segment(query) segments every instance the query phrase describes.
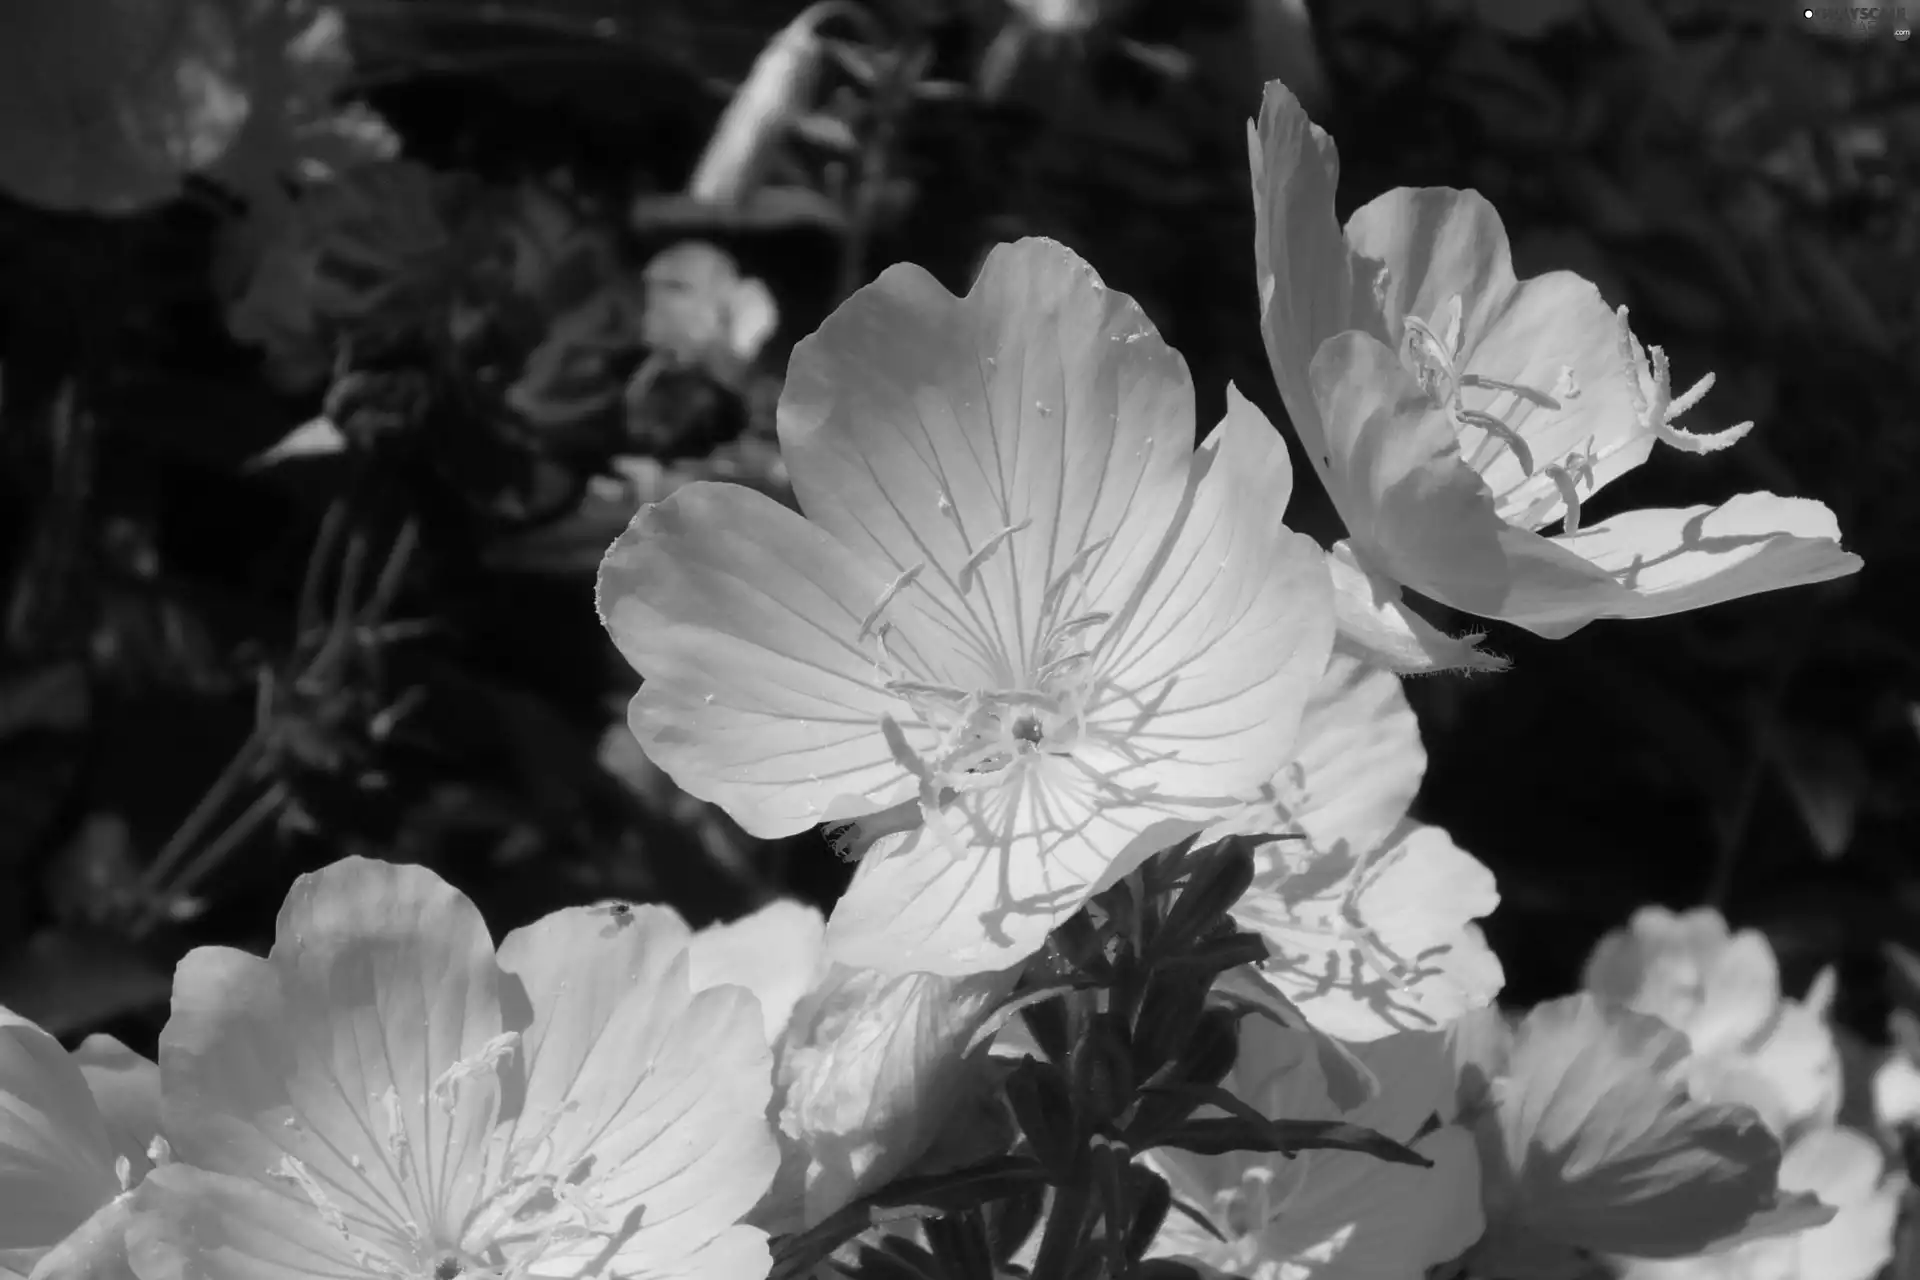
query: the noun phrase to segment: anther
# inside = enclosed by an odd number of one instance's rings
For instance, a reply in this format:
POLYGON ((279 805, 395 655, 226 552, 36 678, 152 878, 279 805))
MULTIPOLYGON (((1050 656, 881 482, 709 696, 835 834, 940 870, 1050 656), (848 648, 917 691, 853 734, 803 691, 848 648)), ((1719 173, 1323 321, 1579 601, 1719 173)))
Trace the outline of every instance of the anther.
POLYGON ((905 570, 894 578, 862 621, 857 639, 863 641, 870 633, 883 612, 901 590, 913 582, 925 568, 925 562, 920 562, 905 570))
POLYGON ((1462 408, 1456 410, 1457 417, 1463 424, 1476 427, 1500 439, 1511 450, 1526 476, 1532 477, 1534 471, 1534 464, 1530 449, 1523 437, 1505 422, 1482 411, 1462 408))
POLYGON ((1053 611, 1072 580, 1084 570, 1091 557, 1104 547, 1111 540, 1109 535, 1081 548, 1069 563, 1047 586, 1042 596, 1042 612, 1048 614, 1053 611))
POLYGON ((990 536, 962 565, 957 576, 957 586, 962 593, 969 591, 974 577, 987 558, 1014 534, 1029 528, 1032 522, 1030 517, 1016 525, 1011 525, 990 536))

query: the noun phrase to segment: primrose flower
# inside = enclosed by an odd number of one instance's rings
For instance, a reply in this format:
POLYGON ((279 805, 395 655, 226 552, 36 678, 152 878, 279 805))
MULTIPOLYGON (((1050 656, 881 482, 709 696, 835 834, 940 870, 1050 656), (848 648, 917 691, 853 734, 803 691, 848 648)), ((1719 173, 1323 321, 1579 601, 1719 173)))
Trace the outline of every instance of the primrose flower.
POLYGON ((1719 912, 1703 907, 1678 914, 1656 905, 1638 909, 1627 929, 1611 932, 1598 943, 1587 964, 1584 986, 1601 998, 1657 1017, 1688 1036, 1693 1055, 1692 1087, 1697 1096, 1751 1105, 1780 1137, 1788 1137, 1807 1125, 1829 1125, 1839 1112, 1842 1090, 1842 1066, 1835 1038, 1825 1018, 1835 985, 1831 970, 1821 975, 1804 1001, 1783 1000, 1776 957, 1763 935, 1751 929, 1733 933, 1719 912))
POLYGON ((815 909, 793 902, 776 902, 740 920, 697 932, 689 948, 695 989, 720 982, 743 986, 759 995, 774 1056, 774 1094, 770 1108, 783 1151, 779 1176, 749 1220, 776 1233, 805 1229, 905 1171, 930 1150, 957 1105, 979 1081, 989 1048, 966 1053, 968 1042, 1016 981, 1018 970, 950 978, 927 974, 891 974, 834 963, 826 957, 825 920, 815 909))
POLYGON ((225 948, 198 948, 181 961, 160 1052, 166 1131, 179 1159, 148 1176, 128 1246, 141 1280, 383 1277, 671 1276, 756 1279, 771 1265, 763 1231, 739 1223, 770 1183, 779 1156, 765 1119, 771 1069, 757 1002, 738 986, 690 989, 687 927, 671 910, 624 906, 565 909, 510 934, 496 951, 477 909, 427 869, 351 858, 299 880, 290 891, 267 959, 225 948))
POLYGON ((1704 436, 1675 425, 1711 386, 1711 377, 1676 395, 1663 351, 1644 347, 1590 283, 1564 270, 1521 281, 1513 273, 1506 233, 1493 207, 1474 191, 1396 188, 1355 212, 1343 232, 1332 212, 1338 165, 1334 145, 1278 82, 1269 84, 1258 123, 1250 132, 1263 333, 1286 411, 1350 534, 1333 552, 1343 634, 1403 671, 1499 664, 1423 622, 1402 600, 1403 587, 1481 617, 1502 619, 1546 637, 1563 636, 1600 617, 1651 617, 1855 572, 1861 561, 1839 549, 1835 517, 1819 502, 1752 492, 1715 507, 1634 511, 1589 524, 1582 509, 1604 485, 1646 460, 1657 444, 1698 455, 1735 444, 1751 424, 1704 436))
POLYGON ((1257 845, 1255 879, 1232 911, 1238 922, 1266 937, 1272 957, 1261 971, 1321 1031, 1345 1041, 1369 1041, 1404 1030, 1437 1030, 1494 999, 1505 981, 1501 965, 1472 921, 1491 912, 1500 899, 1491 873, 1440 829, 1407 819, 1427 764, 1416 719, 1393 673, 1336 652, 1307 707, 1293 761, 1262 786, 1256 798, 1202 834, 1202 842, 1234 834, 1287 836, 1257 845))
POLYGON ((1226 419, 1194 450, 1192 392, 1183 360, 1161 342, 1139 308, 1058 243, 1029 239, 991 251, 970 294, 955 299, 918 267, 897 265, 856 293, 794 350, 777 417, 782 451, 804 518, 740 485, 695 483, 642 510, 602 563, 597 590, 602 621, 643 679, 629 721, 643 748, 686 792, 721 805, 750 833, 769 838, 839 823, 842 850, 865 856, 827 931, 834 958, 863 968, 955 974, 1005 969, 1038 949, 1050 928, 1151 854, 1201 829, 1282 767, 1332 640, 1330 590, 1321 552, 1280 523, 1292 477, 1282 440, 1231 388, 1226 419))
POLYGON ((1903 1179, 1887 1177, 1882 1152, 1868 1137, 1850 1129, 1828 1126, 1808 1132, 1789 1146, 1779 1170, 1782 1189, 1811 1194, 1836 1211, 1831 1221, 1799 1232, 1760 1240, 1712 1254, 1669 1261, 1632 1261, 1620 1270, 1621 1280, 1872 1280, 1891 1259, 1903 1179))
POLYGON ((1474 1125, 1479 1141, 1489 1231, 1476 1252, 1475 1271, 1524 1279, 1564 1274, 1567 1264, 1596 1254, 1651 1260, 1687 1257, 1746 1240, 1820 1224, 1833 1215, 1810 1196, 1780 1192, 1781 1146, 1756 1113, 1741 1104, 1700 1102, 1689 1093, 1690 1054, 1686 1036, 1658 1020, 1581 994, 1539 1005, 1512 1031, 1493 1019, 1475 1020, 1476 1051, 1463 1071, 1463 1120, 1474 1125))
POLYGON ((1332 1104, 1309 1037, 1252 1017, 1242 1023, 1240 1055, 1226 1084, 1234 1095, 1271 1118, 1345 1119, 1406 1143, 1435 1162, 1431 1168, 1392 1164, 1361 1153, 1316 1150, 1293 1157, 1239 1152, 1205 1157, 1166 1148, 1149 1153, 1148 1161, 1167 1177, 1176 1197, 1205 1216, 1212 1231, 1177 1213, 1169 1215, 1149 1255, 1190 1259, 1218 1272, 1255 1280, 1370 1280, 1374 1277, 1415 1277, 1464 1253, 1483 1232, 1478 1159, 1472 1134, 1456 1125, 1432 1123, 1447 1108, 1454 1082, 1445 1039, 1439 1032, 1402 1032, 1355 1048, 1382 1086, 1376 1098, 1344 1114, 1332 1104))
POLYGON ((0 1007, 0 1280, 63 1280, 66 1276, 129 1277, 124 1236, 135 1189, 150 1168, 158 1130, 158 1085, 155 1067, 109 1036, 93 1035, 71 1055, 36 1025, 0 1007))

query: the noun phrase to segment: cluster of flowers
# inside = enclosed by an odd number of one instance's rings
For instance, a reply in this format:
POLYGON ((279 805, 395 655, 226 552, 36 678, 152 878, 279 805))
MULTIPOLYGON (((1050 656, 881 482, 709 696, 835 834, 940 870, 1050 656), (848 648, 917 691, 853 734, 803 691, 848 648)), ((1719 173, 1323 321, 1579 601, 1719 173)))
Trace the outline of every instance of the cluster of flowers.
POLYGON ((494 944, 473 905, 425 869, 349 859, 296 884, 267 958, 208 947, 182 961, 156 1067, 97 1037, 70 1056, 28 1023, 0 1022, 0 1276, 279 1277, 767 1276, 770 1245, 995 1128, 962 1105, 1026 1050, 1003 1006, 1051 934, 1174 845, 1251 848, 1252 877, 1231 908, 1266 956, 1223 977, 1284 1016, 1244 1023, 1220 1107, 1363 1126, 1413 1150, 1428 1169, 1347 1150, 1141 1154, 1179 1201, 1143 1252, 1238 1276, 1417 1276, 1444 1264, 1492 1277, 1564 1276, 1598 1260, 1633 1271, 1866 1278, 1885 1256, 1897 1188, 1866 1138, 1835 1127, 1838 1081, 1821 995, 1785 1003, 1765 944, 1710 917, 1645 913, 1595 953, 1585 992, 1507 1023, 1493 1006, 1504 976, 1474 923, 1498 902, 1491 875, 1442 831, 1408 817, 1426 759, 1396 674, 1499 664, 1419 617, 1406 591, 1553 637, 1601 617, 1651 616, 1854 570, 1824 506, 1770 495, 1584 522, 1583 504, 1662 442, 1698 453, 1738 438, 1680 431, 1665 360, 1573 274, 1515 280, 1498 216, 1472 192, 1400 189, 1335 223, 1333 146, 1276 84, 1252 136, 1263 329, 1284 403, 1351 536, 1328 553, 1282 524, 1293 476, 1281 437, 1239 393, 1196 450, 1189 376, 1137 307, 1061 246, 1036 239, 994 249, 964 299, 904 265, 859 291, 794 351, 778 416, 781 449, 803 516, 752 489, 700 481, 642 510, 602 564, 599 613, 643 681, 629 720, 642 749, 680 786, 766 838, 824 825, 858 871, 830 918, 788 902, 700 932, 666 909, 613 904, 560 911, 494 944))

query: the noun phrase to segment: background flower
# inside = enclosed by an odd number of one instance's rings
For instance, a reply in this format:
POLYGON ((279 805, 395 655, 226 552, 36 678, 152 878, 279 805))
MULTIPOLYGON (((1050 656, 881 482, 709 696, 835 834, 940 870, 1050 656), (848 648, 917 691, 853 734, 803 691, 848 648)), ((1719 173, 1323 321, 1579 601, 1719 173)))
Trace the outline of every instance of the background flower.
POLYGON ((1256 846, 1256 878, 1234 908, 1235 919, 1266 936, 1273 958, 1261 971, 1321 1032, 1346 1040, 1365 1042, 1405 1030, 1436 1030, 1494 999, 1505 980, 1501 967, 1473 921, 1491 912, 1500 900, 1491 873, 1440 830, 1406 817, 1427 764, 1417 722, 1393 673, 1336 652, 1307 707, 1294 759, 1263 787, 1258 798, 1204 832, 1202 842, 1233 835, 1289 834, 1256 846))
POLYGON ((1466 641, 1450 641, 1405 608, 1403 586, 1460 609, 1557 638, 1603 616, 1647 617, 1855 572, 1860 560, 1839 550, 1837 523, 1822 503, 1749 493, 1717 507, 1637 511, 1582 527, 1579 502, 1646 458, 1657 440, 1699 453, 1734 440, 1689 435, 1670 423, 1710 385, 1673 397, 1663 352, 1644 350, 1589 282, 1566 270, 1517 281, 1500 217, 1477 192, 1396 188, 1354 213, 1343 234, 1332 214, 1338 155, 1285 87, 1270 85, 1251 139, 1257 258, 1267 348, 1287 410, 1351 537, 1336 550, 1344 632, 1402 669, 1488 665, 1466 641), (1558 521, 1564 530, 1550 539, 1536 532, 1558 521))
POLYGON ((1431 1168, 1387 1163, 1359 1153, 1322 1151, 1292 1157, 1244 1153, 1208 1157, 1161 1149, 1148 1158, 1169 1180, 1175 1195, 1208 1217, 1218 1236, 1178 1213, 1170 1214, 1149 1256, 1193 1258, 1229 1275, 1275 1280, 1282 1278, 1416 1276, 1465 1252, 1482 1232, 1478 1161, 1471 1133, 1452 1124, 1432 1124, 1433 1116, 1449 1109, 1454 1077, 1443 1035, 1406 1031, 1355 1048, 1382 1087, 1376 1098, 1344 1114, 1333 1104, 1314 1048, 1306 1036, 1278 1028, 1261 1017, 1242 1022, 1240 1054, 1227 1084, 1234 1094, 1270 1118, 1345 1119, 1410 1145, 1435 1162, 1431 1168))

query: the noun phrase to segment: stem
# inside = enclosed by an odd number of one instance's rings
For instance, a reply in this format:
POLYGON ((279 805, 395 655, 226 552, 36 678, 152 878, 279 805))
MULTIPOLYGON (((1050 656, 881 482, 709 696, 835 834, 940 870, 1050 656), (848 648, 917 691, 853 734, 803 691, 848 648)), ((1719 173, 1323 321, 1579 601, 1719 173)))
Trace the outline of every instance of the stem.
MULTIPOLYGON (((176 898, 185 894, 278 811, 288 798, 288 789, 285 783, 277 782, 264 791, 219 837, 209 843, 181 872, 165 897, 176 898)), ((158 905, 162 898, 157 897, 151 900, 134 933, 136 938, 144 935, 159 919, 162 913, 158 905)))
POLYGON ((1078 1257, 1087 1226, 1090 1192, 1082 1182, 1069 1185, 1057 1185, 1044 1227, 1042 1239, 1029 1280, 1065 1280, 1078 1257))
POLYGON ((263 731, 257 725, 235 752, 221 772, 157 854, 141 877, 140 892, 147 905, 142 908, 143 916, 151 913, 160 896, 159 888, 173 867, 200 838, 207 826, 244 780, 258 759, 263 742, 263 731))

